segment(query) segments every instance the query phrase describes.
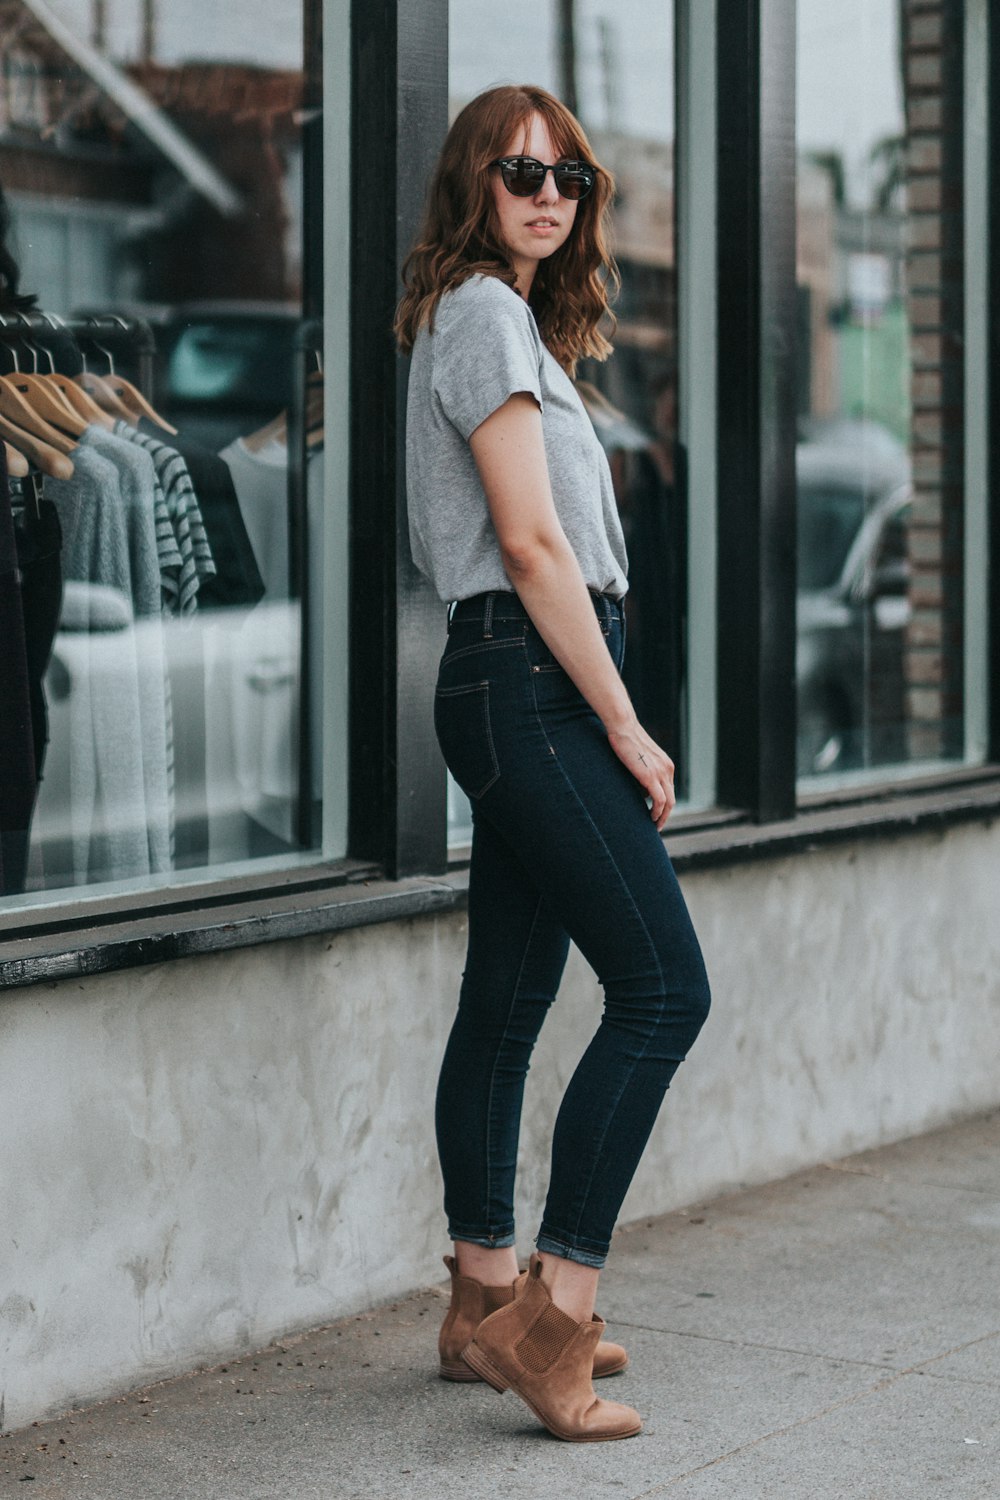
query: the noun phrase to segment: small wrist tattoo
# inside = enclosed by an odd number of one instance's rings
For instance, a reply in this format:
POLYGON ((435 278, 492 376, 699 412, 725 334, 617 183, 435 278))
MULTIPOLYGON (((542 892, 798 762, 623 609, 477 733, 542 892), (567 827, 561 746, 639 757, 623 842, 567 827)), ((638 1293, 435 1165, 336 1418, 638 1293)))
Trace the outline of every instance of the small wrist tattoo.
POLYGON ((641 762, 645 765, 647 763, 644 757, 641 752, 638 752, 639 758, 641 762))

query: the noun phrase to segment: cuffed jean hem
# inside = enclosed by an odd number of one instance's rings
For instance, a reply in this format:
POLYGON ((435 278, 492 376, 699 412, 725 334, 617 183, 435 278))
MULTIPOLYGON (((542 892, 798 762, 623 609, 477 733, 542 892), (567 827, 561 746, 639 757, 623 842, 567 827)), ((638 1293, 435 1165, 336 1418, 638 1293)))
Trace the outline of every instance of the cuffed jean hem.
POLYGON ((496 1234, 491 1234, 480 1230, 466 1229, 459 1225, 450 1222, 448 1226, 448 1235, 451 1240, 475 1244, 491 1249, 506 1248, 516 1245, 516 1237, 514 1229, 506 1230, 496 1234))
POLYGON ((535 1242, 539 1251, 597 1269, 603 1268, 607 1258, 607 1254, 569 1245, 541 1232, 535 1242))

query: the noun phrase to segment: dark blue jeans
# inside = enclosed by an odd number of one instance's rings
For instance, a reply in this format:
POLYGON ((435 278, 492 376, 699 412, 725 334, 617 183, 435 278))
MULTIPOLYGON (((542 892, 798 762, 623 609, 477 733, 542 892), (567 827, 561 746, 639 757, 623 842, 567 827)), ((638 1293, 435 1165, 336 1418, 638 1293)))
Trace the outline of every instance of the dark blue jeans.
MULTIPOLYGON (((442 1065, 436 1101, 436 1126, 450 1236, 493 1247, 514 1244, 513 1193, 523 1089, 533 1046, 560 983, 571 937, 598 976, 604 991, 603 1017, 564 1094, 554 1130, 550 1182, 537 1248, 589 1265, 603 1266, 620 1208, 671 1078, 698 1034, 709 1009, 709 987, 700 948, 661 837, 650 818, 642 788, 615 755, 597 716, 552 656, 515 593, 490 593, 455 605, 435 694, 435 726, 445 761, 473 805, 473 836, 469 888, 468 949, 457 1012, 442 1065)), ((622 605, 606 596, 591 594, 607 644, 619 672, 625 652, 622 605)))

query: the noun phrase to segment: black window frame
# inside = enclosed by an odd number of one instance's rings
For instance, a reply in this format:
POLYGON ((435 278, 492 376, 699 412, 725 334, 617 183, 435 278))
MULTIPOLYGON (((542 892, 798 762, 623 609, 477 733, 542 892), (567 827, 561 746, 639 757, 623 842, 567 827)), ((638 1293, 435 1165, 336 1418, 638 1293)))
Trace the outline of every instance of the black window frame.
MULTIPOLYGON (((426 183, 448 124, 448 0, 351 0, 351 310, 349 391, 351 446, 348 857, 278 873, 262 868, 238 878, 0 914, 0 989, 459 908, 465 902, 465 854, 447 852, 445 772, 433 733, 431 689, 445 630, 445 608, 411 562, 406 524, 404 452, 406 364, 394 346, 390 324, 401 289, 400 265, 421 218, 426 183)), ((988 411, 989 577, 989 764, 797 803, 795 756, 795 456, 797 296, 795 286, 795 0, 730 0, 717 14, 718 233, 715 250, 718 299, 718 729, 717 808, 670 822, 668 843, 678 869, 703 868, 810 850, 817 845, 995 819, 1000 812, 1000 379, 990 378, 988 411)), ((1000 160, 1000 24, 989 29, 989 370, 1000 371, 1000 186, 992 164, 1000 160)), ((683 33, 678 2, 678 64, 683 33)))

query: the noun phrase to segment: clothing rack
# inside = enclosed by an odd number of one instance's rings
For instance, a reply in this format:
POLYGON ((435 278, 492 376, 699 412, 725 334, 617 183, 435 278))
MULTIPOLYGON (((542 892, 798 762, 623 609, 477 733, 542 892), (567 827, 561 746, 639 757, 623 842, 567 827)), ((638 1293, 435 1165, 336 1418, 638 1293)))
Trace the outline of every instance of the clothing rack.
MULTIPOLYGON (((310 668, 312 657, 310 619, 315 606, 310 597, 308 530, 308 504, 306 411, 309 373, 321 365, 324 326, 320 320, 306 320, 296 333, 292 400, 288 416, 288 485, 289 597, 299 601, 301 611, 297 793, 293 824, 300 847, 311 848, 318 842, 317 809, 313 793, 312 698, 310 668)), ((60 356, 71 341, 91 367, 91 350, 104 364, 95 363, 97 373, 106 373, 107 355, 126 362, 129 376, 147 399, 151 399, 156 348, 154 333, 146 320, 124 315, 102 314, 62 317, 36 311, 0 312, 0 347, 15 351, 20 368, 34 372, 36 350, 38 373, 45 373, 50 350, 58 370, 60 356)), ((33 472, 21 483, 25 496, 39 496, 40 478, 33 472)))
POLYGON ((25 352, 32 361, 30 369, 34 370, 35 350, 39 358, 38 373, 46 373, 44 362, 51 351, 54 359, 67 336, 86 358, 106 356, 106 350, 114 360, 120 357, 129 361, 129 375, 148 399, 152 388, 155 341, 151 327, 145 320, 125 315, 103 314, 63 317, 38 311, 11 311, 0 312, 0 346, 9 348, 23 367, 25 352), (17 345, 24 345, 24 352, 18 351, 17 345))

